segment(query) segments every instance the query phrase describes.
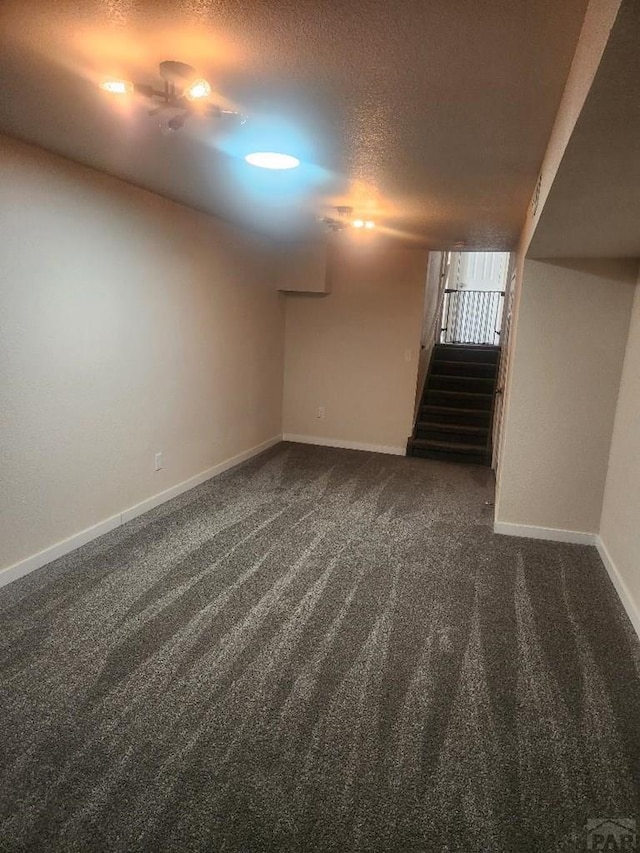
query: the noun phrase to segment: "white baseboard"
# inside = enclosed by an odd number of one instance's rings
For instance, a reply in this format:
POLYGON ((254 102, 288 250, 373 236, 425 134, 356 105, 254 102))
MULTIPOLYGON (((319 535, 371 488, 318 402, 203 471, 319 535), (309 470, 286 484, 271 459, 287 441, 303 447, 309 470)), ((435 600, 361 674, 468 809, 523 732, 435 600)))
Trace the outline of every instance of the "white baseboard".
POLYGON ((393 455, 398 455, 402 456, 406 455, 406 447, 389 445, 380 445, 349 441, 337 439, 305 435, 301 435, 285 433, 282 437, 284 441, 345 449, 358 450, 393 455))
POLYGON ((122 524, 121 514, 119 513, 83 530, 78 533, 10 566, 0 570, 0 587, 4 586, 33 571, 61 557, 116 528, 122 524))
POLYGON ((578 531, 508 523, 508 522, 495 522, 494 523, 494 533, 504 535, 519 537, 571 543, 575 544, 596 545, 597 534, 593 533, 578 531))
POLYGON ((599 535, 596 538, 596 547, 604 565, 637 635, 640 640, 640 610, 634 600, 620 572, 614 562, 606 546, 599 535))
POLYGON ((257 455, 282 441, 282 435, 277 435, 186 480, 108 518, 0 571, 0 587, 5 585, 63 556, 142 514, 257 455))
POLYGON ((277 435, 260 444, 230 458, 194 476, 127 509, 122 512, 122 523, 125 523, 173 498, 230 469, 255 456, 282 441, 282 435, 277 435))

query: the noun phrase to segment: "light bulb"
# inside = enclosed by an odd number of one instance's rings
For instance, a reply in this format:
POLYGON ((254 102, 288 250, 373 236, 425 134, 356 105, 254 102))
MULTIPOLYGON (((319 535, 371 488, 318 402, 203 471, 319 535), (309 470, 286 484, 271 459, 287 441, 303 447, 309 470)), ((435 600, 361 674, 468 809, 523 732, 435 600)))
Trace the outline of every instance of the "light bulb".
POLYGON ((133 84, 124 80, 110 79, 101 83, 101 88, 106 91, 112 94, 116 94, 121 95, 133 93, 133 84))
POLYGON ((366 220, 364 224, 365 228, 370 230, 375 228, 375 222, 370 220, 366 220))
POLYGON ((203 79, 197 79, 191 83, 185 92, 185 95, 188 100, 193 101, 206 99, 211 93, 211 87, 207 80, 203 79))
POLYGON ((286 170, 295 168, 300 165, 300 160, 294 156, 286 154, 273 152, 255 152, 246 155, 244 159, 248 164, 261 168, 277 170, 286 170))
POLYGON ((360 219, 357 219, 353 220, 352 225, 355 228, 362 228, 366 225, 365 224, 364 220, 360 219))

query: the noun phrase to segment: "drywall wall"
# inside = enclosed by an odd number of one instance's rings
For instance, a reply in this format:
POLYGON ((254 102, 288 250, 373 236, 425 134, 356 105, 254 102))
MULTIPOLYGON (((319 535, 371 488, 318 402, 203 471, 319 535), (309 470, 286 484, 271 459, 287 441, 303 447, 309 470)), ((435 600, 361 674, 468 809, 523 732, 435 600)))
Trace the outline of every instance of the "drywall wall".
POLYGON ((600 537, 615 571, 625 588, 622 592, 628 608, 635 612, 636 630, 640 630, 640 281, 636 290, 613 431, 600 528, 600 537))
POLYGON ((331 294, 324 296, 286 294, 286 324, 284 410, 284 435, 345 446, 372 447, 390 452, 404 453, 412 428, 422 321, 427 258, 427 251, 402 247, 369 235, 360 239, 350 235, 339 235, 330 253, 331 294), (318 417, 320 407, 324 408, 324 417, 318 417))
POLYGON ((581 259, 558 261, 524 261, 509 370, 508 398, 503 419, 496 510, 497 530, 503 525, 520 525, 590 533, 598 532, 612 430, 638 264, 628 260, 581 259))
POLYGON ((1 444, 0 567, 9 566, 281 433, 284 326, 283 298, 274 288, 271 245, 212 218, 16 141, 0 137, 0 218, 3 238, 0 248, 1 444), (154 471, 154 455, 162 451, 164 469, 154 471))

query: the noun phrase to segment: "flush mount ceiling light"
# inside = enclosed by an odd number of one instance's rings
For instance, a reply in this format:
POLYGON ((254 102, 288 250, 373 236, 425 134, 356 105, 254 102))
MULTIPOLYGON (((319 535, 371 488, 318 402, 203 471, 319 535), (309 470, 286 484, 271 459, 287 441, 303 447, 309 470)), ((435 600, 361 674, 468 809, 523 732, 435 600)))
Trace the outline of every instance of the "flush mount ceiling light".
POLYGON ((245 160, 251 165, 261 168, 275 170, 287 170, 297 168, 300 164, 300 160, 294 156, 286 154, 273 152, 254 152, 245 156, 245 160))
POLYGON ((335 208, 336 216, 329 216, 321 217, 320 220, 329 230, 336 232, 351 228, 366 230, 373 230, 376 223, 372 220, 365 220, 361 218, 352 219, 353 208, 348 206, 339 206, 335 208))
POLYGON ((211 86, 205 78, 198 78, 193 67, 185 63, 174 61, 162 61, 159 66, 159 72, 163 80, 162 88, 156 88, 152 85, 138 83, 117 79, 109 79, 101 82, 101 88, 112 95, 121 96, 136 94, 143 96, 156 105, 149 111, 149 115, 154 116, 165 111, 171 111, 172 115, 166 124, 170 130, 179 130, 189 116, 197 113, 208 118, 219 118, 226 116, 242 117, 237 111, 225 109, 208 101, 211 94, 211 86))

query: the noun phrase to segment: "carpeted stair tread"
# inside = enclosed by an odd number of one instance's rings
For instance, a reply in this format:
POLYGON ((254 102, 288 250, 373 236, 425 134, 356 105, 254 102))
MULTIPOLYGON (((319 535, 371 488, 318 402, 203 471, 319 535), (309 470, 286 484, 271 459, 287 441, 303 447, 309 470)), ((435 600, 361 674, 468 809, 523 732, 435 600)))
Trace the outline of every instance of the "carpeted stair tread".
POLYGON ((427 388, 425 393, 434 393, 447 395, 451 395, 453 397, 474 398, 483 398, 492 399, 493 395, 491 393, 479 392, 475 392, 435 388, 427 388))
POLYGON ((444 379, 453 383, 464 382, 470 382, 477 385, 477 387, 484 387, 487 383, 492 384, 495 382, 495 377, 490 377, 472 376, 453 374, 442 374, 432 371, 430 377, 431 378, 444 379))
POLYGON ((487 449, 485 444, 460 443, 433 439, 423 439, 417 438, 413 440, 413 445, 418 448, 444 450, 445 451, 450 450, 458 453, 462 452, 479 453, 485 453, 487 449))
POLYGON ((435 347, 433 361, 472 361, 476 363, 495 364, 499 361, 500 347, 481 346, 447 345, 442 344, 435 347))
POLYGON ((473 393, 493 393, 496 380, 494 377, 482 377, 462 375, 442 374, 432 374, 429 376, 428 385, 428 390, 442 390, 465 391, 473 393))
POLYGON ((433 404, 424 404, 420 407, 423 412, 438 414, 451 414, 452 416, 466 414, 477 416, 478 415, 488 415, 488 412, 472 408, 468 409, 456 407, 440 406, 433 404))
POLYGON ((415 425, 420 429, 430 429, 430 430, 446 432, 448 431, 482 435, 486 436, 488 432, 488 426, 483 426, 463 424, 452 422, 445 423, 429 421, 420 421, 415 425))
POLYGON ((459 424, 472 425, 487 428, 489 427, 491 418, 491 412, 486 409, 431 405, 424 405, 420 407, 419 416, 419 423, 426 422, 445 424, 459 424))
POLYGON ((474 361, 453 360, 434 358, 434 366, 441 365, 470 366, 468 365, 479 366, 489 366, 493 367, 496 366, 489 363, 485 363, 474 361))
POLYGON ((434 359, 431 370, 431 375, 446 376, 456 375, 475 376, 486 378, 495 378, 497 371, 497 363, 487 362, 444 360, 434 359))

